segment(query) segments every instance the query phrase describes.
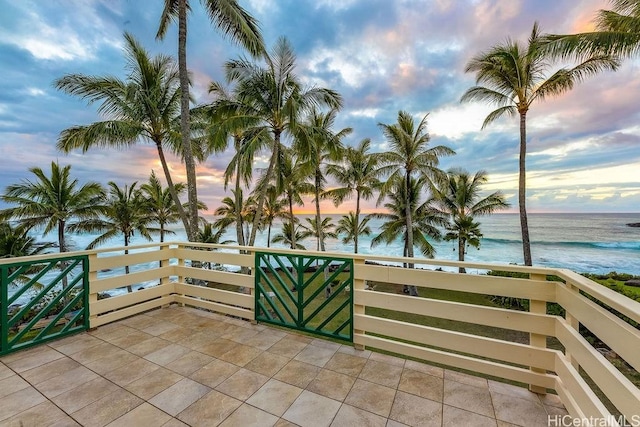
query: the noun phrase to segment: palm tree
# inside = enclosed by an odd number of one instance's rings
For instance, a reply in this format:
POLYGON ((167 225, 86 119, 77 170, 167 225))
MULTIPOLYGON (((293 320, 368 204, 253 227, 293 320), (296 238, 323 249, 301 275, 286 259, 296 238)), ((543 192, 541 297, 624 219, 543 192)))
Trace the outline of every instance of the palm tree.
MULTIPOLYGON (((426 178, 410 178, 408 186, 403 177, 396 176, 389 185, 388 197, 390 201, 384 204, 387 213, 372 213, 368 217, 386 220, 380 228, 381 232, 373 238, 371 245, 372 248, 384 243, 388 245, 399 239, 403 240, 403 257, 413 257, 413 245, 417 246, 425 257, 433 258, 435 254, 435 249, 428 240, 428 237, 435 240, 440 240, 442 236, 437 226, 444 226, 447 222, 434 206, 435 198, 430 198, 420 203, 420 194, 426 185, 426 178), (406 220, 410 214, 411 221, 406 220), (411 224, 411 229, 406 225, 411 224)), ((405 285, 404 292, 414 296, 418 296, 417 287, 405 285)), ((413 268, 413 264, 408 264, 407 267, 413 268)))
MULTIPOLYGON (((178 210, 168 188, 163 188, 161 183, 153 171, 152 171, 148 182, 140 186, 142 193, 146 196, 150 219, 159 225, 160 229, 160 242, 164 242, 164 238, 166 233, 175 234, 173 231, 166 229, 166 225, 174 223, 180 220, 178 210)), ((178 195, 184 191, 185 187, 183 183, 176 183, 174 187, 178 195)))
MULTIPOLYGON (((320 202, 321 195, 324 193, 326 180, 322 171, 323 167, 328 160, 335 161, 339 160, 344 150, 341 139, 352 132, 352 128, 345 128, 337 132, 332 130, 338 111, 335 107, 325 114, 313 109, 304 122, 302 131, 294 142, 294 148, 312 171, 313 190, 317 224, 324 223, 321 217, 320 202)), ((324 235, 322 227, 317 229, 318 235, 318 250, 325 251, 324 235)))
MULTIPOLYGON (((293 150, 282 147, 279 152, 282 157, 277 163, 278 168, 275 187, 278 192, 282 194, 287 203, 289 215, 289 222, 294 225, 298 222, 293 209, 294 205, 302 206, 304 203, 302 196, 306 194, 311 194, 314 190, 314 186, 306 181, 311 174, 310 164, 301 161, 293 150)), ((297 233, 291 233, 290 237, 292 240, 292 248, 296 246, 295 241, 297 233)))
POLYGON ((244 200, 242 194, 242 189, 240 189, 240 194, 238 195, 235 190, 232 190, 234 197, 224 197, 222 200, 222 205, 215 209, 214 214, 215 215, 220 217, 213 223, 213 227, 220 230, 223 230, 233 224, 242 224, 243 218, 243 204, 244 200), (235 202, 238 200, 241 201, 239 205, 235 202))
POLYGON ((301 225, 302 229, 309 233, 309 237, 310 236, 316 237, 317 241, 316 250, 321 251, 320 236, 336 239, 338 238, 338 234, 332 229, 336 226, 332 223, 332 219, 329 217, 325 217, 318 226, 317 218, 312 219, 306 217, 307 225, 301 225))
MULTIPOLYGON (((361 141, 356 148, 348 147, 344 156, 344 161, 340 163, 334 163, 327 165, 326 171, 328 175, 332 176, 342 187, 335 188, 326 192, 327 196, 332 197, 336 207, 355 193, 356 197, 356 206, 354 227, 353 230, 361 230, 360 217, 361 212, 360 203, 361 199, 370 200, 373 196, 374 189, 378 187, 379 163, 380 158, 378 154, 369 152, 371 141, 367 138, 361 141)), ((355 252, 358 253, 358 243, 359 235, 364 233, 355 233, 353 237, 355 252)))
POLYGON ((89 222, 97 219, 104 209, 101 202, 104 190, 100 184, 95 182, 90 182, 80 186, 77 179, 72 179, 70 175, 70 165, 60 167, 58 163, 51 162, 51 176, 47 176, 41 168, 35 167, 28 170, 37 177, 35 181, 25 180, 21 183, 8 186, 4 195, 0 196, 0 200, 8 204, 17 205, 0 211, 0 220, 6 221, 10 219, 18 220, 21 227, 28 230, 42 226, 43 236, 57 229, 57 242, 60 252, 66 252, 68 248, 65 239, 65 234, 72 226, 80 230, 89 222))
POLYGON ((358 237, 361 235, 370 236, 372 232, 370 227, 367 225, 371 218, 365 218, 361 221, 359 221, 358 215, 351 211, 347 215, 343 215, 339 221, 336 229, 336 233, 345 235, 342 239, 343 244, 354 243, 354 253, 358 253, 358 237))
POLYGON ((564 57, 574 55, 578 56, 604 54, 630 57, 640 53, 640 0, 610 0, 613 10, 600 10, 595 20, 595 31, 569 35, 547 35, 543 40, 549 43, 548 47, 553 55, 564 57))
POLYGON ((282 159, 283 137, 294 137, 298 131, 300 118, 315 107, 327 106, 331 108, 341 107, 342 101, 340 94, 328 89, 315 87, 305 90, 295 72, 295 63, 296 57, 290 44, 286 38, 279 38, 270 56, 266 57, 266 66, 260 66, 246 59, 240 59, 226 62, 226 75, 228 82, 236 84, 236 100, 220 101, 216 104, 225 120, 224 126, 229 129, 241 128, 249 121, 256 123, 246 130, 252 135, 257 135, 263 132, 269 133, 271 138, 261 140, 261 144, 249 143, 246 148, 254 152, 265 150, 270 152, 270 162, 256 189, 257 210, 248 244, 253 246, 261 219, 268 186, 273 182, 275 173, 278 169, 277 162, 282 159))
POLYGON ((300 231, 301 226, 292 223, 287 221, 283 223, 281 232, 277 234, 272 238, 271 243, 281 243, 288 246, 292 249, 297 249, 306 250, 305 246, 299 243, 301 241, 311 235, 311 232, 307 230, 300 231))
MULTIPOLYGON (((135 182, 128 186, 119 187, 114 181, 108 182, 109 192, 105 205, 104 218, 93 222, 91 226, 91 231, 98 231, 102 233, 87 245, 87 250, 92 249, 106 242, 122 233, 124 246, 128 247, 132 238, 136 232, 149 241, 153 240, 150 233, 160 232, 158 229, 148 227, 152 219, 148 212, 147 202, 135 182)), ((125 273, 129 275, 129 266, 125 266, 125 273)), ((132 292, 131 284, 127 286, 128 292, 132 292)), ((126 248, 124 254, 129 254, 126 248)))
POLYGON ((271 235, 271 231, 275 218, 284 218, 287 216, 286 201, 280 197, 273 185, 268 190, 263 209, 262 218, 263 226, 267 226, 267 247, 270 247, 271 235))
MULTIPOLYGON (((198 229, 197 192, 195 164, 190 138, 190 112, 189 108, 190 100, 186 50, 187 32, 187 12, 191 10, 188 0, 164 0, 164 8, 162 13, 156 38, 163 39, 171 21, 178 21, 178 54, 180 93, 180 125, 185 166, 187 177, 187 186, 189 210, 188 220, 185 226, 190 241, 196 240, 198 229)), ((256 20, 234 0, 202 0, 201 2, 215 27, 233 40, 241 45, 254 55, 262 54, 264 50, 264 44, 256 20)))
MULTIPOLYGON (((415 191, 411 188, 412 182, 424 184, 439 180, 445 173, 438 168, 440 156, 452 155, 456 152, 445 146, 428 147, 430 137, 426 131, 427 115, 416 125, 412 116, 404 111, 399 111, 396 123, 391 125, 380 123, 379 125, 390 146, 388 151, 380 154, 380 161, 383 166, 379 169, 379 173, 390 175, 387 181, 381 188, 382 197, 392 188, 409 197, 419 196, 420 191, 415 191), (419 179, 413 180, 414 176, 419 179)), ((416 201, 410 199, 407 203, 403 203, 405 210, 403 218, 406 222, 405 230, 414 230, 412 207, 417 206, 416 201)), ((405 256, 414 257, 414 244, 413 239, 414 233, 406 233, 405 256)), ((409 268, 414 267, 410 263, 409 268)))
POLYGON ((8 222, 4 222, 0 224, 0 258, 23 257, 36 255, 40 254, 46 250, 56 246, 54 242, 36 242, 36 239, 28 234, 28 230, 22 227, 14 227, 8 222))
MULTIPOLYGON (((477 172, 472 177, 467 171, 457 169, 449 171, 447 180, 441 184, 441 188, 435 189, 435 195, 442 214, 449 217, 450 221, 446 228, 445 240, 458 240, 458 261, 464 261, 465 250, 467 245, 479 248, 482 235, 479 228, 480 223, 474 221, 474 216, 486 215, 505 209, 509 206, 501 192, 496 192, 481 198, 481 186, 488 181, 486 172, 482 170, 477 172)), ((459 272, 464 273, 465 269, 460 267, 459 272)))
POLYGON ((181 155, 182 146, 173 123, 178 114, 180 97, 178 71, 174 61, 170 56, 160 55, 150 58, 148 53, 135 39, 132 35, 125 33, 125 51, 129 73, 125 81, 111 76, 98 77, 79 74, 69 74, 55 81, 56 87, 66 93, 86 99, 88 103, 101 102, 98 112, 105 116, 105 120, 86 125, 72 127, 61 132, 57 145, 58 149, 67 153, 75 149, 81 149, 84 153, 93 147, 127 148, 141 140, 148 140, 155 144, 169 190, 187 232, 189 232, 189 222, 174 185, 164 152, 166 146, 174 152, 181 155))
POLYGON ((526 209, 526 169, 525 164, 527 140, 526 135, 526 116, 533 102, 561 94, 571 89, 577 82, 604 69, 617 69, 618 61, 606 55, 599 55, 591 57, 572 68, 562 68, 549 75, 550 53, 543 48, 544 42, 536 22, 526 45, 510 39, 474 57, 466 64, 465 72, 476 72, 476 85, 465 92, 461 98, 461 102, 482 101, 498 107, 485 118, 482 129, 506 114, 513 116, 519 115, 520 123, 519 176, 518 196, 524 259, 525 265, 532 266, 532 259, 526 209))

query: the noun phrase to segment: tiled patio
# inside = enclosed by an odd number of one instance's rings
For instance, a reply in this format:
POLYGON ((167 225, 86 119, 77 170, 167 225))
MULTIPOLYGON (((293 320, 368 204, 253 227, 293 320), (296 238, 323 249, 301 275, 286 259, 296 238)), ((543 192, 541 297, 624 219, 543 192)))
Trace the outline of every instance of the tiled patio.
POLYGON ((540 397, 524 389, 415 362, 341 345, 190 308, 172 307, 157 310, 9 356, 0 359, 0 425, 21 426, 185 426, 350 426, 547 426, 547 415, 566 414, 557 396, 540 397))

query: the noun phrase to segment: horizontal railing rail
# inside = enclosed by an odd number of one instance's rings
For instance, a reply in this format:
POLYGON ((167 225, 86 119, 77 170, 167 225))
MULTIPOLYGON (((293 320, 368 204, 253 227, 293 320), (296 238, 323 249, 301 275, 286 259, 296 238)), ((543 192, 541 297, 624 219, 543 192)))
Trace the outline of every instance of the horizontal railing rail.
MULTIPOLYGON (((297 251, 269 248, 267 252, 275 254, 303 254, 307 256, 333 256, 353 259, 353 286, 345 290, 353 295, 353 341, 357 348, 369 347, 528 385, 532 391, 543 393, 550 390, 556 391, 573 417, 604 419, 615 426, 613 414, 621 414, 630 419, 640 413, 640 390, 618 367, 625 366, 631 371, 640 369, 640 304, 569 270, 490 263, 475 263, 374 255, 297 251), (528 310, 516 310, 489 303, 485 296, 527 301, 528 310), (500 276, 439 271, 435 268, 453 269, 458 267, 507 273, 500 276), (580 333, 585 328, 608 349, 597 349, 580 333), (422 289, 420 298, 404 295, 400 289, 407 284, 422 289), (548 315, 547 304, 561 308, 548 315), (606 352, 615 353, 615 364, 605 356, 606 352), (408 262, 416 265, 413 269, 403 268, 408 262)), ((172 303, 193 306, 255 321, 255 252, 259 248, 180 242, 165 242, 152 244, 78 252, 88 257, 90 327, 95 327, 172 303), (131 285, 133 292, 125 291, 131 285)), ((40 255, 29 259, 43 261, 54 255, 40 255)))

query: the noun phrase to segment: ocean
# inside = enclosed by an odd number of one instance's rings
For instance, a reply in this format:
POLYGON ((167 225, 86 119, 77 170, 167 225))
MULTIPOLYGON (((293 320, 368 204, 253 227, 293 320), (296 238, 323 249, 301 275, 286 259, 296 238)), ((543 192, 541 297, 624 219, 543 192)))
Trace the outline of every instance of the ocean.
MULTIPOLYGON (((532 244, 533 264, 537 266, 567 268, 580 273, 606 274, 613 271, 640 275, 640 228, 627 227, 627 223, 640 222, 640 213, 577 213, 529 214, 530 237, 532 244)), ((467 261, 498 263, 510 263, 523 264, 523 258, 518 214, 495 214, 478 218, 483 236, 480 249, 469 248, 465 257, 467 261)), ((378 231, 383 220, 371 220, 369 224, 373 232, 371 237, 361 236, 359 253, 398 256, 402 255, 403 243, 399 240, 390 245, 381 245, 375 248, 370 247, 371 239, 378 231)), ((436 250, 436 259, 457 260, 457 242, 432 242, 436 250)), ((327 251, 344 252, 353 252, 353 244, 344 245, 339 239, 326 239, 327 251)), ((73 244, 76 249, 83 249, 97 235, 70 235, 73 244)), ((166 240, 186 240, 185 233, 176 224, 173 228, 177 234, 167 236, 166 240)), ((312 237, 301 242, 308 250, 316 250, 316 241, 312 237)), ((229 227, 223 239, 235 240, 235 228, 229 227)), ((101 247, 122 246, 122 238, 116 238, 101 247)), ((266 231, 258 236, 256 246, 266 246, 266 231)), ((272 231, 272 236, 280 231, 281 221, 275 221, 272 231)), ((131 244, 146 243, 146 240, 136 235, 131 244)), ((330 215, 336 224, 341 215, 330 215)), ((302 214, 299 218, 310 217, 302 214)), ((275 247, 284 246, 271 244, 275 247)))

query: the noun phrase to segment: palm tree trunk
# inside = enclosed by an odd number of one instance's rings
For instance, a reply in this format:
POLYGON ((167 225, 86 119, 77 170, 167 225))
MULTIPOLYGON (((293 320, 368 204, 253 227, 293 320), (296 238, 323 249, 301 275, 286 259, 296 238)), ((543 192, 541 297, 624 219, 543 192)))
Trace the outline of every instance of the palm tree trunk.
POLYGON ((243 203, 241 191, 240 178, 240 167, 239 162, 237 162, 235 182, 235 193, 236 217, 236 225, 237 241, 240 246, 244 246, 245 242, 244 240, 243 225, 243 221, 241 211, 241 207, 243 203))
MULTIPOLYGON (((458 260, 460 261, 464 261, 465 255, 465 246, 466 242, 464 238, 459 236, 458 241, 458 260)), ((463 267, 459 267, 459 273, 466 273, 466 269, 463 267)))
POLYGON ((266 192, 268 187, 267 184, 271 179, 273 172, 276 160, 279 155, 280 141, 280 132, 274 132, 274 144, 272 152, 272 156, 264 178, 264 184, 259 192, 257 210, 254 219, 248 245, 252 247, 255 243, 258 227, 262 218, 262 211, 264 207, 264 203, 266 196, 266 192))
MULTIPOLYGON (((124 235, 124 244, 125 248, 128 247, 129 241, 129 239, 126 233, 124 235)), ((130 272, 130 270, 129 265, 126 265, 125 268, 125 273, 127 276, 130 272)), ((131 285, 127 285, 127 289, 128 293, 131 293, 132 291, 132 287, 131 285)), ((128 249, 125 249, 124 253, 126 254, 124 255, 128 255, 129 252, 128 249)))
POLYGON ((168 187, 173 200, 174 204, 183 223, 184 229, 185 227, 185 231, 189 236, 189 222, 187 214, 184 209, 176 191, 174 185, 171 175, 162 146, 160 141, 155 141, 158 153, 168 187))
POLYGON ((359 232, 359 228, 360 220, 359 222, 360 212, 360 191, 356 189, 356 219, 354 237, 354 253, 358 253, 359 232))
POLYGON ((269 248, 270 247, 271 231, 272 224, 271 221, 268 225, 267 243, 267 247, 269 248))
MULTIPOLYGON (((59 252, 66 252, 65 240, 64 231, 66 225, 64 220, 60 220, 58 223, 58 228, 57 232, 58 236, 59 252)), ((67 288, 68 284, 68 279, 66 275, 62 279, 62 283, 63 289, 67 288)), ((67 267, 67 263, 63 261, 60 264, 60 269, 63 270, 67 267)))
POLYGON ((179 18, 178 52, 179 74, 181 94, 181 132, 183 152, 187 179, 187 188, 189 211, 187 229, 186 229, 189 241, 195 241, 197 236, 198 222, 197 193, 197 184, 196 179, 195 166, 190 139, 189 80, 186 57, 187 25, 187 0, 179 0, 179 8, 178 12, 179 18))
POLYGON ((525 165, 526 151, 526 111, 520 113, 520 142, 519 165, 519 190, 518 197, 521 228, 523 248, 524 260, 526 266, 532 266, 532 259, 529 234, 527 214, 526 211, 526 169, 525 165))
POLYGON ((160 225, 160 241, 161 243, 164 242, 165 229, 164 222, 161 222, 160 225))
MULTIPOLYGON (((405 183, 406 199, 405 206, 406 228, 407 226, 406 241, 406 245, 407 257, 412 258, 414 257, 413 228, 411 209, 412 203, 410 191, 410 171, 407 171, 405 183)), ((417 286, 412 285, 408 285, 410 296, 418 296, 417 286)), ((414 263, 409 263, 407 267, 410 268, 414 268, 414 263)))
POLYGON ((292 197, 290 194, 287 196, 289 205, 290 219, 291 229, 292 231, 290 239, 291 245, 291 249, 295 249, 296 247, 296 232, 294 222, 295 218, 293 212, 293 204, 292 197))
POLYGON ((321 219, 320 202, 319 200, 320 196, 321 176, 321 172, 318 167, 315 174, 315 198, 316 218, 316 222, 318 235, 318 239, 319 251, 325 252, 324 235, 321 225, 322 223, 321 219))

